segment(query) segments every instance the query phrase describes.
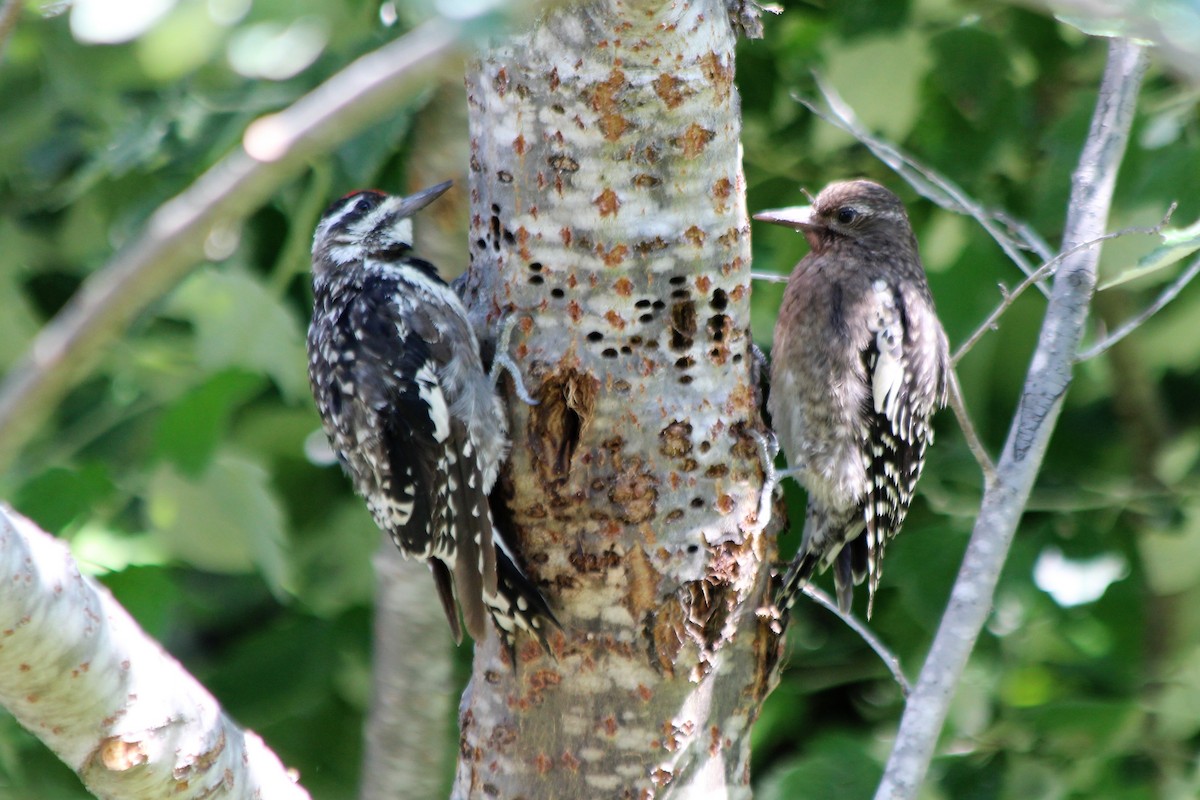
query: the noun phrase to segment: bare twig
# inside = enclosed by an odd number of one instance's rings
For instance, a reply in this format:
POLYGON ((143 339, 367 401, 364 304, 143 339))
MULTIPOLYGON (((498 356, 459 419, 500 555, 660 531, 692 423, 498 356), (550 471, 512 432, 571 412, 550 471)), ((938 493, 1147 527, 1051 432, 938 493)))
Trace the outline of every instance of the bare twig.
POLYGON ((783 275, 775 273, 759 272, 755 271, 751 273, 751 279, 768 283, 787 283, 789 279, 789 275, 783 275))
POLYGON ((1076 358, 1077 362, 1085 361, 1100 355, 1129 335, 1174 299, 1200 272, 1200 259, 1196 259, 1168 286, 1163 291, 1156 300, 1143 310, 1102 339, 1080 353, 1076 358))
POLYGON ((7 44, 16 26, 24 6, 23 0, 5 0, 0 7, 0 61, 2 61, 7 44))
POLYGON ((903 695, 907 699, 911 692, 911 685, 904 674, 900 660, 870 629, 852 614, 842 612, 834 601, 828 594, 810 583, 804 585, 802 590, 804 594, 835 615, 863 639, 879 657, 888 669, 899 686, 903 695))
MULTIPOLYGON (((1029 240, 1016 239, 1000 227, 997 214, 986 209, 952 181, 909 155, 893 144, 874 135, 859 121, 854 111, 836 91, 818 75, 813 74, 829 112, 821 108, 813 101, 798 95, 792 96, 819 117, 851 134, 894 170, 920 194, 943 208, 972 217, 999 245, 1024 274, 1031 275, 1035 269, 1023 253, 1027 250, 1037 251, 1040 239, 1029 240)), ((1004 225, 1020 236, 1029 230, 1027 226, 1013 226, 1006 215, 1004 225)), ((1045 295, 1048 291, 1042 284, 1037 285, 1045 295)))
POLYGON ((956 371, 952 367, 949 371, 948 402, 956 417, 968 447, 982 470, 985 481, 985 486, 990 485, 995 479, 995 467, 972 422, 967 410, 956 371))
POLYGON ((1025 290, 1048 275, 1057 263, 1057 260, 1048 261, 1028 276, 1015 289, 1008 291, 1001 285, 1002 301, 963 343, 959 347, 951 357, 951 364, 956 365, 988 331, 996 329, 998 320, 1025 290))
POLYGON ((309 158, 352 136, 366 124, 394 110, 400 102, 427 87, 435 73, 455 62, 466 39, 479 30, 478 19, 434 19, 390 44, 357 60, 285 110, 256 121, 245 133, 243 147, 222 159, 182 193, 155 210, 140 236, 90 278, 56 317, 41 330, 21 360, 11 369, 0 388, 0 473, 8 468, 31 435, 78 378, 94 365, 107 346, 135 317, 182 279, 202 256, 202 243, 214 228, 236 222, 262 204, 285 180, 305 167, 309 158))
MULTIPOLYGON (((949 707, 973 646, 990 612, 999 575, 1041 463, 1071 379, 1071 372, 1095 287, 1099 248, 1091 246, 1078 250, 1062 263, 1054 278, 1050 302, 1014 420, 992 484, 986 488, 976 524, 946 610, 914 691, 905 709, 894 746, 875 800, 910 800, 917 796, 930 762, 949 707)), ((1073 176, 1063 250, 1070 250, 1101 235, 1110 208, 1117 172, 1123 157, 1136 106, 1137 95, 1147 62, 1142 46, 1116 38, 1110 42, 1108 60, 1088 136, 1073 176)))
POLYGON ((1151 226, 1133 226, 1100 236, 1077 245, 1060 253, 1044 263, 1011 292, 1005 292, 1002 301, 956 351, 952 356, 951 363, 956 365, 987 331, 995 329, 998 319, 1030 285, 1053 273, 1056 267, 1069 256, 1107 240, 1134 234, 1151 235, 1159 235, 1169 222, 1176 206, 1172 204, 1158 224, 1151 226))

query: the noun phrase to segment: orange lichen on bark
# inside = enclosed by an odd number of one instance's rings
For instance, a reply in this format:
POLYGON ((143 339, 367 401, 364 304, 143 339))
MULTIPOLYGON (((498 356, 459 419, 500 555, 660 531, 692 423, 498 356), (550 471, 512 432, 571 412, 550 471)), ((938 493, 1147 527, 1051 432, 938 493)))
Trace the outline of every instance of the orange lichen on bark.
POLYGON ((675 76, 669 73, 663 73, 655 80, 654 85, 655 92, 669 109, 674 109, 683 102, 684 96, 679 87, 681 83, 675 76))
POLYGON ((621 204, 619 197, 611 188, 605 188, 596 198, 593 202, 602 217, 617 215, 621 204))
POLYGON ((681 143, 684 158, 694 158, 700 154, 715 137, 715 133, 693 122, 684 132, 681 138, 681 143))
POLYGON ((629 128, 629 122, 620 112, 619 94, 628 85, 624 73, 619 69, 613 69, 607 80, 596 85, 591 97, 591 107, 599 114, 598 121, 604 138, 608 141, 616 141, 629 128))

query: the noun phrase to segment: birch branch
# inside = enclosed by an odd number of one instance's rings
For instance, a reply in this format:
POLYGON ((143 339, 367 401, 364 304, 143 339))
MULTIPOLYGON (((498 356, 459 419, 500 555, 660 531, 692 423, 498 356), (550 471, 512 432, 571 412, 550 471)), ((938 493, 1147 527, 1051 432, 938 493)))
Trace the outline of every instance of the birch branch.
POLYGON ((256 734, 239 729, 221 710, 215 699, 135 623, 104 588, 79 572, 65 545, 7 507, 0 506, 0 618, 13 621, 0 634, 0 704, 72 768, 91 792, 101 798, 206 798, 210 797, 306 800, 309 796, 256 734))
MULTIPOLYGON (((1055 277, 1047 313, 1010 433, 998 466, 997 480, 986 488, 980 512, 945 613, 916 686, 903 714, 894 748, 875 800, 906 800, 916 797, 927 771, 952 698, 973 646, 988 616, 999 575, 1066 394, 1095 284, 1099 249, 1098 245, 1077 252, 1065 259, 1055 277)), ((1135 110, 1137 94, 1147 63, 1142 46, 1118 38, 1110 43, 1109 55, 1089 133, 1073 176, 1063 251, 1102 235, 1135 110)))
POLYGON ((383 535, 374 558, 376 589, 372 696, 365 728, 360 800, 382 800, 401 797, 411 800, 444 797, 451 775, 450 729, 457 691, 453 667, 453 642, 447 630, 444 615, 434 592, 429 591, 428 566, 421 561, 404 559, 390 538, 383 535))

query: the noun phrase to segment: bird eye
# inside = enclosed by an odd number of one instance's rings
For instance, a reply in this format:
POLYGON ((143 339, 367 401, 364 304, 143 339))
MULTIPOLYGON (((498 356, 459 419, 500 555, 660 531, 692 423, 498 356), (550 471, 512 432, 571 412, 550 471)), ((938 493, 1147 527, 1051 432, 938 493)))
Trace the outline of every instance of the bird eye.
POLYGON ((837 212, 837 219, 840 224, 849 224, 855 220, 858 216, 858 212, 853 207, 841 207, 837 212))
POLYGON ((355 211, 361 213, 365 213, 372 208, 372 204, 370 200, 365 197, 359 199, 355 205, 355 211))

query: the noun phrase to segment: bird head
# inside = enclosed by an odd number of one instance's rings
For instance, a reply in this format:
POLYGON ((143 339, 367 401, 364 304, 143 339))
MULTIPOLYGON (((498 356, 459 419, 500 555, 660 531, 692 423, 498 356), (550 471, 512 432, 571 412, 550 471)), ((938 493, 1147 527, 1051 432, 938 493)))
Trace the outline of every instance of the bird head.
POLYGON ((911 227, 902 202, 893 192, 874 182, 862 179, 832 183, 819 193, 811 205, 768 210, 754 215, 754 219, 790 227, 804 233, 813 250, 820 250, 842 239, 857 241, 869 245, 873 243, 910 244, 916 249, 911 227))
POLYGON ((355 191, 334 202, 324 213, 315 232, 312 249, 314 270, 321 270, 356 261, 361 262, 368 253, 396 249, 408 249, 412 247, 413 233, 411 217, 446 191, 453 183, 448 181, 407 196, 392 196, 377 190, 355 191))

